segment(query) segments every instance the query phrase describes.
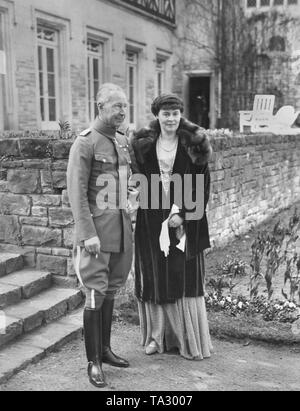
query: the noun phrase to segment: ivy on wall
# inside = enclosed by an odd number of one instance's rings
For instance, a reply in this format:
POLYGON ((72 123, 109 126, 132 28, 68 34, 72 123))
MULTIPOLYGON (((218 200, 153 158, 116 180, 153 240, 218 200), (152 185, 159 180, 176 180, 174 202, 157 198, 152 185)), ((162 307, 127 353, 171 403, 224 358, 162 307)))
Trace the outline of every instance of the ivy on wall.
POLYGON ((250 15, 245 15, 243 2, 228 0, 217 0, 213 2, 204 0, 184 0, 186 12, 179 22, 181 28, 178 32, 179 50, 183 70, 194 70, 202 64, 206 56, 216 74, 221 73, 222 81, 222 118, 221 127, 238 128, 238 111, 252 109, 255 94, 272 94, 276 95, 275 110, 286 104, 291 104, 300 110, 300 95, 295 92, 300 80, 300 64, 296 65, 294 53, 296 39, 300 37, 300 28, 299 19, 280 10, 275 8, 268 11, 256 11, 250 15))

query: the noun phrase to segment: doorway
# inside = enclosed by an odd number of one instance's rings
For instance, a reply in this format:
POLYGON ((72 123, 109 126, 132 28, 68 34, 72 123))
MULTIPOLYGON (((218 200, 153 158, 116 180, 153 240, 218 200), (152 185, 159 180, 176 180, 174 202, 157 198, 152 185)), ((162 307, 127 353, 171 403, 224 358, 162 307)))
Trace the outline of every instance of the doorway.
POLYGON ((206 129, 210 129, 210 96, 211 82, 211 78, 207 76, 201 76, 197 77, 189 77, 189 119, 193 122, 206 129))

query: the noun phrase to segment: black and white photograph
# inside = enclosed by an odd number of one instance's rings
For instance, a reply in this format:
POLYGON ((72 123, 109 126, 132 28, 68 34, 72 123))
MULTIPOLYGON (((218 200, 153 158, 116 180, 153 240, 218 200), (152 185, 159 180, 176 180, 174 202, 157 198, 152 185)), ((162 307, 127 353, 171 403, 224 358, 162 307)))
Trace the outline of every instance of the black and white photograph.
POLYGON ((200 392, 245 392, 300 391, 300 0, 0 0, 0 392, 41 391, 98 392, 100 407, 129 409, 167 407, 190 409, 201 402, 200 392))

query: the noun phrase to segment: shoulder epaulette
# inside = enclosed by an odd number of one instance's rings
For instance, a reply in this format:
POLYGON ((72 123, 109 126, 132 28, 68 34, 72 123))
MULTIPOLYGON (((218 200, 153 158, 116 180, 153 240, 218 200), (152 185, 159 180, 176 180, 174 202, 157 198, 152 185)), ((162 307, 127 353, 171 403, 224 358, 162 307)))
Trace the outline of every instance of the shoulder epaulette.
POLYGON ((82 136, 86 136, 91 133, 91 128, 89 128, 83 131, 78 135, 82 136))

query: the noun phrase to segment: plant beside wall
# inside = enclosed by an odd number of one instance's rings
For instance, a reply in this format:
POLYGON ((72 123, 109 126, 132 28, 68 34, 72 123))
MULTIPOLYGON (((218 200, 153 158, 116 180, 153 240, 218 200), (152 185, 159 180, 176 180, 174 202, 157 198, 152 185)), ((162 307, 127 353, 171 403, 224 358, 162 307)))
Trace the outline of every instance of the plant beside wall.
POLYGON ((251 247, 251 257, 249 265, 244 261, 233 256, 227 256, 223 263, 216 268, 216 278, 211 278, 207 285, 209 291, 206 296, 207 309, 219 312, 223 311, 235 317, 242 314, 248 316, 260 315, 266 321, 277 321, 285 323, 292 323, 300 319, 300 259, 299 246, 300 218, 296 209, 286 228, 278 221, 271 232, 259 232, 251 247), (283 275, 282 287, 281 292, 283 299, 274 298, 274 278, 283 275), (245 284, 247 279, 248 285, 246 289, 249 294, 241 291, 241 283, 245 284), (266 295, 260 293, 261 288, 266 291, 266 295))
POLYGON ((63 139, 68 139, 69 137, 69 132, 71 132, 71 127, 69 122, 68 121, 64 121, 60 120, 58 123, 60 130, 60 138, 63 139))

